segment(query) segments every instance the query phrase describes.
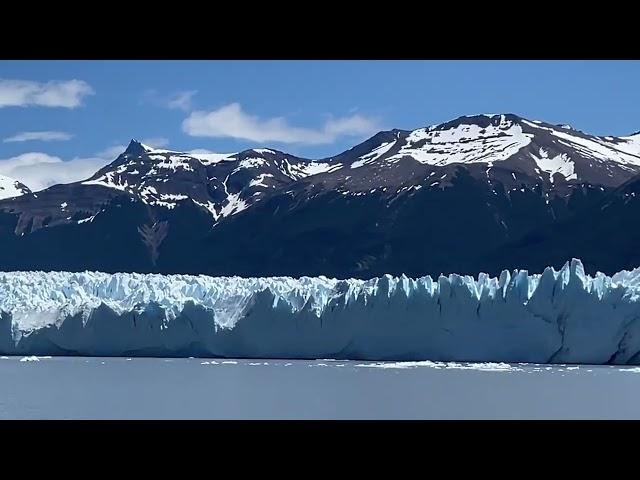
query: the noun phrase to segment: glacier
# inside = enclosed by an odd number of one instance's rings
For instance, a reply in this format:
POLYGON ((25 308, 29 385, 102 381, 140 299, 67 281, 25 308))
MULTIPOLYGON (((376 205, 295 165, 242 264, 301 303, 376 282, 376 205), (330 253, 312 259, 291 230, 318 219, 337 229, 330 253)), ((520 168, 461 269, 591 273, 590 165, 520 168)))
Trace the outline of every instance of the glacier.
POLYGON ((610 277, 603 274, 587 275, 580 260, 572 259, 557 271, 549 266, 542 274, 530 274, 525 270, 504 271, 497 279, 482 273, 476 278, 454 274, 417 278, 385 276, 368 280, 290 277, 254 278, 87 272, 0 272, 0 353, 4 355, 173 356, 211 357, 333 359, 416 361, 508 362, 599 364, 640 364, 640 269, 620 272, 610 277))

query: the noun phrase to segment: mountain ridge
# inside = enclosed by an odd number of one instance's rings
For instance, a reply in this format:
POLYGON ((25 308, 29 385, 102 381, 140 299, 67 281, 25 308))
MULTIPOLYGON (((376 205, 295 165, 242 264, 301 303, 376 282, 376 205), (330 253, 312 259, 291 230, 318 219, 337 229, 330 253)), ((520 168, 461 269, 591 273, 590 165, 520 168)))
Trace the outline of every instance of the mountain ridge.
MULTIPOLYGON (((256 148, 228 154, 183 152, 149 147, 133 139, 123 153, 86 180, 55 186, 0 201, 0 269, 82 269, 261 276, 292 275, 374 276, 388 273, 418 275, 447 272, 470 273, 526 266, 551 258, 550 252, 533 255, 511 245, 555 228, 574 217, 589 218, 589 212, 607 197, 620 198, 620 187, 640 175, 640 137, 593 136, 566 126, 528 120, 513 114, 462 116, 447 122, 413 130, 394 129, 380 132, 340 154, 320 159, 306 159, 272 148, 256 148), (498 255, 504 246, 511 255, 498 255), (95 245, 82 243, 86 235, 95 245)), ((571 232, 565 236, 564 258, 571 256, 571 232)), ((588 251, 584 264, 597 267, 599 261, 588 251)), ((616 211, 627 212, 614 201, 616 211)))

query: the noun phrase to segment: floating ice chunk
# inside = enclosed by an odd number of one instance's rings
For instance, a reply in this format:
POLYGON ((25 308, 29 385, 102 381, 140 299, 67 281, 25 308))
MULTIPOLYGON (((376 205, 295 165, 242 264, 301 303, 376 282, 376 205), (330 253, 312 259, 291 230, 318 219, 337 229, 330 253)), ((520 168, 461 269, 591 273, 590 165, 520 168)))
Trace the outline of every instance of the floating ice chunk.
POLYGON ((21 357, 20 362, 38 362, 41 360, 36 356, 26 356, 22 358, 21 357))

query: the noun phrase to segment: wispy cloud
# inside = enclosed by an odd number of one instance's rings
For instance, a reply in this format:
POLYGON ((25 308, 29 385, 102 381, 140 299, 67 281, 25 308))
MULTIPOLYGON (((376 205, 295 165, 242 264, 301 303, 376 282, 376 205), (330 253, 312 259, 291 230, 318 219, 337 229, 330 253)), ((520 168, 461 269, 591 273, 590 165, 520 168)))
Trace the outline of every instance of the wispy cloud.
POLYGON ((117 144, 106 148, 96 153, 95 157, 101 158, 109 162, 114 160, 127 148, 126 145, 117 144))
POLYGON ((42 83, 34 81, 24 80, 0 79, 0 108, 16 106, 24 107, 33 106, 74 108, 81 107, 84 97, 95 93, 90 85, 83 80, 51 81, 42 83))
POLYGON ((196 90, 181 91, 168 95, 164 95, 153 89, 149 89, 142 93, 141 103, 148 103, 159 107, 188 111, 192 110, 193 104, 193 97, 197 94, 196 90))
POLYGON ((210 112, 202 111, 192 112, 183 122, 182 127, 184 132, 192 136, 201 137, 226 137, 261 142, 297 143, 302 144, 326 144, 334 142, 338 137, 347 136, 364 136, 372 134, 381 129, 376 120, 358 114, 339 118, 329 118, 322 127, 314 129, 292 126, 282 117, 278 117, 263 119, 245 112, 239 103, 233 103, 210 112))
POLYGON ((196 91, 184 91, 176 94, 167 100, 167 107, 171 109, 179 109, 185 111, 191 110, 192 106, 192 100, 193 96, 198 92, 196 91))
POLYGON ((56 131, 34 131, 30 132, 21 132, 2 140, 6 143, 11 142, 40 141, 64 141, 72 139, 74 135, 66 132, 56 131))

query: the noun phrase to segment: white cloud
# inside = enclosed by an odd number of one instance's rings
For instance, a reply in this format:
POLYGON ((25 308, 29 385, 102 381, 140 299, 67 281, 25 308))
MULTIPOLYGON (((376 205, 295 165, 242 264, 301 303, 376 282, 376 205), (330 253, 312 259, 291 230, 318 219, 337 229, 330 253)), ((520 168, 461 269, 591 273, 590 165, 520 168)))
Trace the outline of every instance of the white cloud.
POLYGON ((193 96, 198 92, 196 91, 184 91, 176 94, 170 98, 167 102, 166 106, 171 109, 178 109, 182 110, 187 111, 191 110, 192 106, 192 100, 193 96))
POLYGON ((0 79, 0 108, 4 107, 19 106, 37 106, 75 108, 81 106, 84 97, 95 93, 89 84, 81 80, 55 81, 51 81, 44 83, 26 80, 18 80, 0 79))
POLYGON ((114 160, 122 153, 126 150, 127 146, 125 145, 115 145, 106 148, 100 151, 95 154, 96 157, 104 159, 110 162, 114 160))
POLYGON ((0 174, 8 176, 21 182, 34 191, 38 191, 53 185, 61 183, 70 183, 88 178, 108 162, 103 158, 76 158, 64 161, 59 157, 40 152, 29 152, 8 159, 0 160, 0 174))
POLYGON ((279 117, 264 119, 244 112, 240 104, 232 103, 212 112, 200 111, 192 112, 183 122, 182 127, 184 132, 192 136, 201 137, 227 137, 248 140, 258 142, 270 142, 313 144, 325 144, 334 142, 339 136, 364 136, 372 134, 381 129, 374 120, 358 114, 341 118, 329 119, 320 129, 312 129, 292 126, 287 123, 286 119, 279 117))
POLYGON ((356 136, 367 135, 377 133, 380 129, 376 122, 366 117, 357 114, 352 116, 333 119, 329 119, 324 126, 324 134, 333 141, 336 138, 340 136, 356 136))
POLYGON ((143 92, 141 100, 141 103, 148 103, 160 107, 179 110, 188 111, 192 110, 192 103, 193 97, 197 94, 196 90, 179 91, 171 95, 166 95, 160 94, 156 89, 150 89, 143 92))
POLYGON ((21 132, 10 137, 3 139, 4 143, 12 142, 39 141, 63 141, 70 140, 74 135, 66 132, 54 131, 35 131, 31 132, 21 132))

